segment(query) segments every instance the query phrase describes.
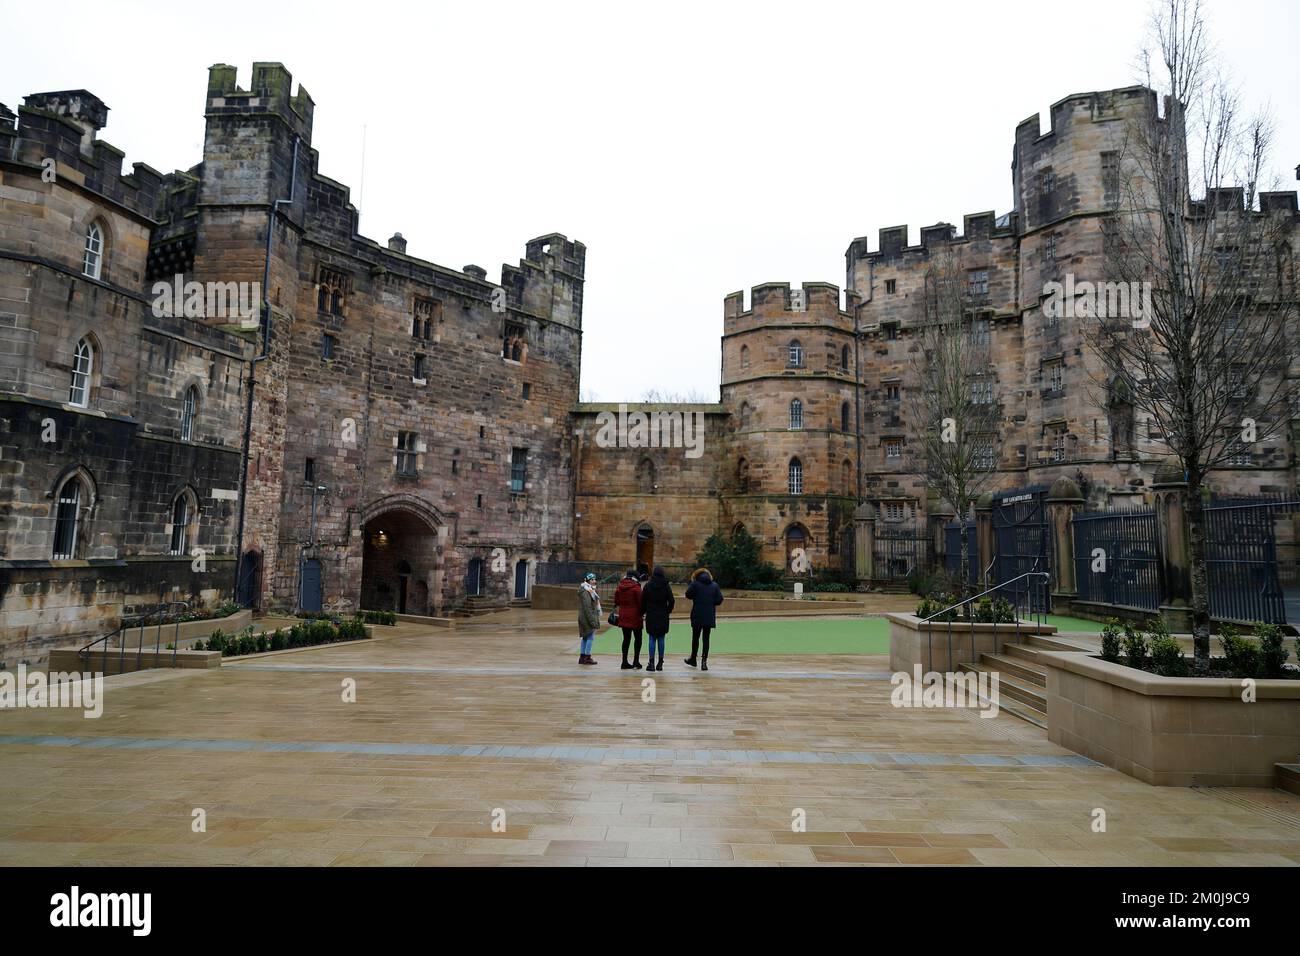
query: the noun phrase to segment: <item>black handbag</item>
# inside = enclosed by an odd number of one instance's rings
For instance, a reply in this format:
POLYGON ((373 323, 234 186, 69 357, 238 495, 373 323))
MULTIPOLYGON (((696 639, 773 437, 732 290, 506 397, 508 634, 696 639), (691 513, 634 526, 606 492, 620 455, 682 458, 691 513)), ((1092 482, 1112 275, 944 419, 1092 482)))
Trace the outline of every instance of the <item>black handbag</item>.
POLYGON ((619 622, 619 617, 618 610, 617 608, 611 612, 608 618, 608 623, 612 626, 618 626, 619 622))

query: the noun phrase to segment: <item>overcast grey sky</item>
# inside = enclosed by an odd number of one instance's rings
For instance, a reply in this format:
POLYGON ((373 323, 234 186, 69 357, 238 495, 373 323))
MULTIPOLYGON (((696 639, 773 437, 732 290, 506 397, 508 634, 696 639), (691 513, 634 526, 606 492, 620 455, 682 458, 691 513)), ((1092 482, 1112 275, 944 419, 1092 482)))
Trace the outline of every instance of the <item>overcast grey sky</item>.
MULTIPOLYGON (((381 242, 397 230, 407 236, 410 253, 452 268, 479 263, 497 280, 501 263, 518 261, 529 238, 556 230, 588 244, 582 396, 609 401, 639 398, 647 388, 717 397, 723 296, 768 281, 844 281, 844 251, 852 238, 908 222, 914 242, 920 226, 1011 205, 1010 159, 1015 124, 1069 94, 1132 84, 1149 10, 1146 0, 952 2, 618 3, 269 2, 212 4, 64 2, 54 18, 48 5, 0 0, 5 52, 0 64, 0 101, 14 107, 30 92, 86 87, 112 108, 103 138, 156 169, 188 168, 200 160, 207 66, 221 61, 235 65, 246 88, 254 61, 282 61, 316 101, 314 139, 322 173, 351 186, 363 234, 381 242), (361 189, 363 126, 366 144, 364 197, 361 189)), ((1288 190, 1300 159, 1300 4, 1295 0, 1207 0, 1212 33, 1248 104, 1270 103, 1279 127, 1273 168, 1288 190)))

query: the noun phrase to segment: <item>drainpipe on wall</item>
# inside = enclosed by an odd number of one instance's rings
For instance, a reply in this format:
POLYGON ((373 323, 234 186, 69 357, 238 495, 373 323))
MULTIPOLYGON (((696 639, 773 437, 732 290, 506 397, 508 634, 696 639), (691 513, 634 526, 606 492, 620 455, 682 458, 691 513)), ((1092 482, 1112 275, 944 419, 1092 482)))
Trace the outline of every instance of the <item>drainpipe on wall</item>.
POLYGON ((241 470, 239 486, 239 511, 236 546, 236 600, 241 582, 245 557, 243 545, 246 516, 246 500, 249 464, 251 452, 251 433, 256 381, 255 376, 256 365, 269 357, 270 330, 272 315, 269 293, 269 274, 275 221, 280 205, 292 205, 296 184, 300 137, 295 136, 289 197, 274 201, 268 210, 268 226, 262 288, 262 340, 260 354, 249 360, 248 395, 241 461, 241 470))

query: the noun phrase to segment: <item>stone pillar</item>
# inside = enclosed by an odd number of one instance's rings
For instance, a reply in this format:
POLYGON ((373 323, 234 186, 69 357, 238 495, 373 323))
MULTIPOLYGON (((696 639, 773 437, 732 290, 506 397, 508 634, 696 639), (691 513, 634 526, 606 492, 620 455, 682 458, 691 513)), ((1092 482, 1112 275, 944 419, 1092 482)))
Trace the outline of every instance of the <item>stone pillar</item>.
POLYGON ((993 496, 990 491, 978 497, 975 506, 976 536, 980 566, 981 585, 986 588, 992 584, 992 572, 985 574, 992 564, 995 552, 995 543, 992 522, 993 496))
MULTIPOLYGON (((927 502, 928 526, 927 530, 931 543, 931 552, 934 557, 936 565, 941 568, 947 568, 947 548, 946 525, 954 519, 954 513, 951 507, 941 499, 932 496, 927 502)), ((956 559, 960 564, 960 554, 956 559)))
POLYGON ((855 550, 855 576, 859 583, 869 583, 874 577, 874 539, 876 508, 869 503, 862 503, 853 514, 855 550))
POLYGON ((1084 498, 1077 484, 1067 477, 1061 477, 1054 482, 1048 493, 1045 503, 1051 541, 1053 576, 1053 600, 1069 601, 1077 597, 1077 588, 1072 521, 1074 515, 1083 508, 1084 498))
POLYGON ((1190 576, 1190 547, 1187 522, 1187 483, 1175 464, 1167 463, 1159 468, 1154 477, 1156 534, 1160 552, 1160 613, 1171 630, 1184 631, 1190 630, 1191 581, 1190 576))

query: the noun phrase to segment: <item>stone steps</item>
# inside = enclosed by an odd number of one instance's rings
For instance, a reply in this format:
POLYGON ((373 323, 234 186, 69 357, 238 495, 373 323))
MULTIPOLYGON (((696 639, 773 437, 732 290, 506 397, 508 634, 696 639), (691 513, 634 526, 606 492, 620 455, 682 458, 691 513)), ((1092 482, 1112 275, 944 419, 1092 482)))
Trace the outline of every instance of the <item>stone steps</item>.
POLYGON ((1300 764, 1284 764, 1280 763, 1275 765, 1276 771, 1276 784, 1277 788, 1293 794, 1300 795, 1300 764))

